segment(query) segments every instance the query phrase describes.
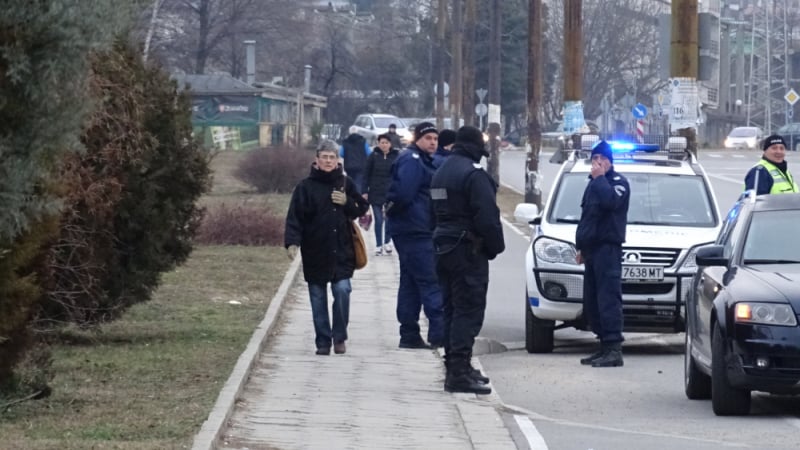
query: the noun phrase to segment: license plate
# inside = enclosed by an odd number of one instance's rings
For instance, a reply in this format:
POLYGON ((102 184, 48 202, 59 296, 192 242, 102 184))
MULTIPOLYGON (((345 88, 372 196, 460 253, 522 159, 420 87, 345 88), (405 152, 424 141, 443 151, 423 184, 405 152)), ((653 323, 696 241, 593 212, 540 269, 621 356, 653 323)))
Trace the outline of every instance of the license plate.
POLYGON ((627 280, 661 281, 664 277, 663 271, 663 267, 638 265, 622 265, 622 279, 627 280))

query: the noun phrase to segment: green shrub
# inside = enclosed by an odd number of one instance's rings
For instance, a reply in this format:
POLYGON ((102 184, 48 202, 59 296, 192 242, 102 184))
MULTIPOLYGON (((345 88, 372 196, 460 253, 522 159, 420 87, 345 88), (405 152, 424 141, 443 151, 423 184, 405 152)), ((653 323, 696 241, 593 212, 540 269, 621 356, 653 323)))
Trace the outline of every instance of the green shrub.
POLYGON ((89 326, 115 319, 131 305, 148 300, 159 282, 161 274, 184 261, 191 251, 191 242, 203 214, 195 202, 209 187, 210 175, 207 155, 191 137, 191 109, 188 94, 178 93, 176 84, 159 68, 143 65, 139 53, 120 41, 115 44, 112 51, 95 54, 92 60, 91 95, 99 103, 86 128, 82 139, 87 152, 69 158, 64 166, 63 181, 67 191, 60 235, 49 251, 48 290, 38 317, 43 323, 63 321, 89 326))

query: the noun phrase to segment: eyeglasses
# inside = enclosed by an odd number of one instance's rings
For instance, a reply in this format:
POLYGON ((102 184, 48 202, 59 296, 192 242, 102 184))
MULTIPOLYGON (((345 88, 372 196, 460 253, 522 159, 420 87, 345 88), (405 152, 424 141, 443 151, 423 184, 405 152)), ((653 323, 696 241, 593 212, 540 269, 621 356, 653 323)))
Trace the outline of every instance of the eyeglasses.
POLYGON ((318 155, 317 158, 321 160, 336 160, 338 159, 338 155, 322 154, 322 155, 318 155))

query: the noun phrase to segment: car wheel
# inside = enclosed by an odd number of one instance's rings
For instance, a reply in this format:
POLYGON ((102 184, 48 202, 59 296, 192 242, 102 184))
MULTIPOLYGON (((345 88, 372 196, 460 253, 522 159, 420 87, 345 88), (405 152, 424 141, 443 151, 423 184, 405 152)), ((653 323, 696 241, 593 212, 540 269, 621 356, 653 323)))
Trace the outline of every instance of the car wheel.
POLYGON ((526 339, 526 349, 528 353, 552 353, 554 346, 554 321, 540 319, 535 316, 532 311, 526 294, 525 299, 526 319, 525 323, 526 339))
POLYGON ((749 414, 751 402, 751 394, 749 390, 733 388, 729 382, 726 371, 726 362, 727 351, 725 343, 719 323, 715 323, 713 331, 712 344, 712 407, 715 414, 719 416, 736 415, 745 415, 749 414))
POLYGON ((685 393, 688 398, 694 400, 707 399, 711 398, 712 390, 711 377, 700 371, 697 367, 696 363, 691 355, 692 342, 691 337, 690 328, 687 326, 685 343, 684 364, 685 372, 684 370, 685 393))

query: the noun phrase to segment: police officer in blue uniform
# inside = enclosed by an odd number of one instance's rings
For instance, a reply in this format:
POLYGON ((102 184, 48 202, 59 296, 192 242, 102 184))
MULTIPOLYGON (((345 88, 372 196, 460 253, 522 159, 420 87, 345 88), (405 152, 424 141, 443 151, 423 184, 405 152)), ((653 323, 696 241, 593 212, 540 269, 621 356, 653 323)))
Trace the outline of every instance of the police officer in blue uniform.
POLYGON ((447 371, 444 387, 446 391, 490 394, 489 379, 470 365, 473 343, 483 324, 488 284, 489 262, 505 249, 503 232, 496 200, 497 184, 483 169, 479 162, 483 156, 488 156, 481 132, 476 127, 465 126, 458 130, 451 154, 443 163, 432 178, 431 189, 436 221, 434 240, 437 255, 436 268, 442 290, 444 306, 445 360, 447 371))
POLYGON ((602 140, 594 145, 591 154, 591 169, 590 180, 584 192, 581 205, 582 213, 576 232, 577 264, 585 264, 583 291, 583 308, 584 314, 601 344, 600 350, 589 357, 581 359, 581 364, 597 367, 615 367, 623 365, 621 346, 623 341, 623 319, 621 285, 622 245, 625 241, 630 192, 630 187, 627 179, 614 170, 612 149, 608 143, 602 140))
POLYGON ((432 123, 422 122, 414 128, 414 142, 398 156, 391 169, 391 181, 386 199, 387 230, 392 238, 399 257, 400 267, 400 278, 397 299, 397 318, 400 324, 400 348, 421 349, 444 346, 442 298, 434 267, 433 231, 434 227, 431 204, 430 185, 434 172, 433 155, 437 149, 438 131, 432 123), (422 308, 428 319, 428 344, 423 340, 420 333, 419 317, 422 308))

